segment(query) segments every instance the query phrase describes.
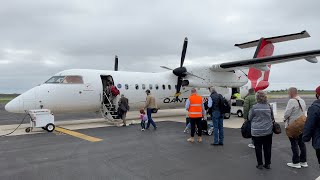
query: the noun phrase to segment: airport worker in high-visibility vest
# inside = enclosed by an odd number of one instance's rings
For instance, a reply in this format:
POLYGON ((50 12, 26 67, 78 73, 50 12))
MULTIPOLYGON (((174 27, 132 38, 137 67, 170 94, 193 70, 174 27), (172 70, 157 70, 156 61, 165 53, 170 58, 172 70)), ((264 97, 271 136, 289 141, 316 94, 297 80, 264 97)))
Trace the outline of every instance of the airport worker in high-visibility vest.
POLYGON ((188 112, 188 117, 189 115, 191 126, 191 137, 186 141, 193 143, 194 141, 195 128, 197 125, 198 131, 197 129, 198 137, 198 142, 202 142, 202 134, 201 121, 204 116, 205 118, 205 110, 202 96, 199 96, 195 88, 194 87, 191 91, 191 94, 186 102, 186 103, 185 107, 188 112))

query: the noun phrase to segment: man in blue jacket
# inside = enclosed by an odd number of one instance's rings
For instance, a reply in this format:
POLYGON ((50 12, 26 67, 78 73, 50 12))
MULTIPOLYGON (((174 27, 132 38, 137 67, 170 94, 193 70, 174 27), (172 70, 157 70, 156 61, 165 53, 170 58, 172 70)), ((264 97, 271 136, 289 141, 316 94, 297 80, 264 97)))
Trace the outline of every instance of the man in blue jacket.
POLYGON ((313 102, 313 103, 308 110, 308 114, 306 122, 304 129, 303 135, 303 139, 305 142, 309 142, 311 139, 312 137, 312 145, 316 151, 317 159, 318 157, 319 166, 320 168, 320 85, 316 90, 316 96, 317 100, 313 102))

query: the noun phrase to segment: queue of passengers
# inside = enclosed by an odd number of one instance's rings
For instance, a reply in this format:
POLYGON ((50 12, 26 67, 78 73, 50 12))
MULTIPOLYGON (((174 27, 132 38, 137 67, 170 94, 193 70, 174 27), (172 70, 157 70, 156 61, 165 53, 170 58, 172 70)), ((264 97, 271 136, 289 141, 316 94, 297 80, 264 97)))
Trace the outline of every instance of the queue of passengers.
MULTIPOLYGON (((305 116, 306 104, 302 98, 298 96, 298 90, 293 87, 288 89, 289 100, 284 114, 284 118, 286 133, 290 142, 292 151, 292 161, 286 164, 290 167, 297 168, 308 167, 305 142, 312 140, 312 145, 315 149, 320 168, 320 85, 316 90, 316 99, 308 110, 308 116, 305 116)), ((255 149, 258 169, 270 169, 271 162, 272 140, 274 132, 275 120, 272 108, 268 102, 267 94, 263 91, 258 91, 255 93, 254 89, 250 89, 248 94, 244 100, 244 114, 243 114, 245 121, 249 121, 251 125, 251 134, 252 138, 251 142, 248 146, 255 149), (264 163, 263 160, 263 154, 264 156, 264 163)), ((209 88, 211 94, 206 103, 200 95, 198 95, 196 89, 191 89, 191 94, 186 103, 185 107, 188 112, 188 119, 190 120, 191 130, 191 137, 186 140, 194 144, 195 140, 194 138, 197 126, 198 142, 202 143, 202 136, 201 119, 206 117, 207 112, 205 110, 204 104, 207 103, 212 112, 211 113, 214 129, 214 140, 211 145, 215 146, 224 144, 223 115, 221 108, 222 96, 216 92, 214 88, 209 88)))

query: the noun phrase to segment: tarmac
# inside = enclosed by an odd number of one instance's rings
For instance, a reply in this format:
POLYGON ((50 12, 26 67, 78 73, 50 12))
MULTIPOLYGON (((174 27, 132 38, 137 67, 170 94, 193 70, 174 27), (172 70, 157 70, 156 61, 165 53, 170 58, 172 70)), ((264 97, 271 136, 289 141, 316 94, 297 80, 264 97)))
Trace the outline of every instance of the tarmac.
MULTIPOLYGON (((317 163, 315 153, 310 143, 307 143, 309 168, 293 169, 285 166, 291 159, 290 143, 285 134, 274 135, 273 141, 272 170, 259 170, 255 168, 256 163, 255 152, 246 145, 251 141, 242 138, 239 127, 244 120, 236 116, 224 121, 225 131, 225 145, 216 147, 209 145, 213 140, 213 136, 204 136, 204 142, 191 144, 186 141, 189 135, 182 132, 185 125, 185 116, 166 117, 183 110, 169 110, 169 112, 163 112, 162 116, 158 113, 158 118, 154 118, 159 126, 157 130, 140 131, 140 127, 137 120, 133 120, 134 125, 126 127, 118 127, 108 124, 101 119, 94 122, 87 122, 90 120, 80 120, 56 122, 58 127, 64 130, 48 133, 40 129, 27 135, 23 132, 23 127, 19 129, 20 135, 14 135, 7 137, 1 137, 0 144, 0 179, 11 179, 15 180, 26 179, 40 180, 45 179, 118 179, 122 180, 167 179, 206 179, 210 178, 222 180, 239 179, 261 180, 296 179, 314 179, 320 175, 319 167, 317 163), (92 141, 85 136, 97 140, 92 141)), ((279 111, 276 117, 281 117, 283 112, 279 111)))

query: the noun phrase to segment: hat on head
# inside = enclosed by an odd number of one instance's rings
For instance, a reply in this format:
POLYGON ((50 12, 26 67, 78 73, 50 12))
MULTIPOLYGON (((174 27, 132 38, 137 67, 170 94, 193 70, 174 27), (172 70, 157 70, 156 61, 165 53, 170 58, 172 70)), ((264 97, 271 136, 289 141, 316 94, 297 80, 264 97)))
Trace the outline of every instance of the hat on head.
POLYGON ((320 87, 319 85, 316 89, 316 94, 320 96, 320 87))

